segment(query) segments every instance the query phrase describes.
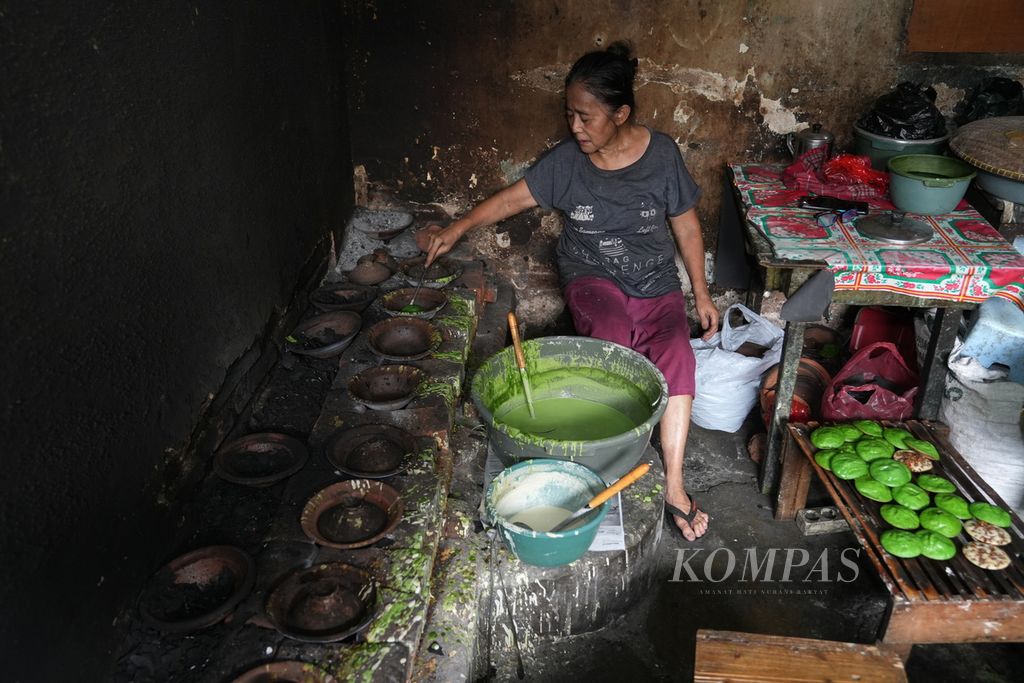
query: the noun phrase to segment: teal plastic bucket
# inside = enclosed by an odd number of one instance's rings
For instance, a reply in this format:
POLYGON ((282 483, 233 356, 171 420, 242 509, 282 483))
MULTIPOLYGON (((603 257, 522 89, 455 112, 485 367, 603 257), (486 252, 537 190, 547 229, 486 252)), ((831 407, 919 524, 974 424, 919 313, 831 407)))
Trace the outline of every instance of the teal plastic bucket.
POLYGON ((888 160, 895 156, 914 154, 941 154, 945 149, 950 136, 948 132, 944 137, 922 140, 904 140, 882 136, 865 130, 855 125, 854 130, 854 153, 858 155, 866 155, 871 159, 872 167, 879 170, 886 170, 888 160))
POLYGON ((554 435, 524 431, 502 421, 510 408, 524 407, 525 401, 522 379, 511 348, 507 348, 486 360, 476 372, 471 385, 471 397, 489 431, 489 441, 498 458, 507 466, 523 460, 538 458, 564 459, 584 464, 610 482, 622 476, 638 463, 649 443, 653 428, 659 421, 667 406, 668 388, 663 374, 642 354, 620 345, 587 337, 553 336, 524 341, 523 348, 534 401, 539 413, 544 411, 544 400, 555 398, 572 398, 599 404, 613 410, 624 418, 626 426, 619 432, 590 438, 562 439, 554 435))
POLYGON ((494 525, 507 548, 524 563, 550 567, 568 564, 580 558, 588 550, 609 507, 608 502, 561 532, 531 531, 511 521, 524 513, 541 510, 549 506, 573 512, 584 506, 592 498, 607 487, 602 478, 587 467, 569 461, 537 459, 522 462, 504 470, 492 480, 485 497, 485 514, 488 521, 494 525))

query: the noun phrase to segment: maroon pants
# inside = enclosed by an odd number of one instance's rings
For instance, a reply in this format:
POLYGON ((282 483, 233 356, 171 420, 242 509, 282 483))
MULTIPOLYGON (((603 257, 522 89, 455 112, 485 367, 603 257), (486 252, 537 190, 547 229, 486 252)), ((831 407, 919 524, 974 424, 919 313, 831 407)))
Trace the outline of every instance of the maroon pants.
POLYGON ((690 343, 689 326, 683 292, 678 291, 652 298, 637 298, 626 295, 611 281, 595 277, 583 277, 570 282, 563 292, 578 334, 617 343, 639 352, 653 362, 666 378, 670 396, 695 394, 695 359, 690 343))

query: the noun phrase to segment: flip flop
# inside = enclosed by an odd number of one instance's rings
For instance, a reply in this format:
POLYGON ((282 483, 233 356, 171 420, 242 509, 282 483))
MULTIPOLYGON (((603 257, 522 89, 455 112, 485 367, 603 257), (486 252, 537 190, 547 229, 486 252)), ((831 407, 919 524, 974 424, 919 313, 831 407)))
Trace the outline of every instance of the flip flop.
MULTIPOLYGON (((686 513, 666 501, 664 503, 666 513, 673 517, 677 517, 685 521, 693 532, 693 523, 697 514, 700 510, 694 497, 688 494, 690 505, 690 512, 686 513)), ((689 541, 684 535, 683 539, 689 541)), ((678 525, 673 524, 678 530, 678 525)), ((694 532, 697 538, 701 538, 694 532)), ((683 530, 679 530, 681 535, 683 530)))

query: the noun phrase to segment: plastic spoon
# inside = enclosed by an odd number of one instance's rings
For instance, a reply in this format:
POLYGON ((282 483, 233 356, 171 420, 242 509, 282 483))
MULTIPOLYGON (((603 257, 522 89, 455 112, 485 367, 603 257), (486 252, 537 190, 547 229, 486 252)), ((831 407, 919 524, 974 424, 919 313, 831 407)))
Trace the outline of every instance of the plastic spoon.
MULTIPOLYGON (((555 533, 564 529, 572 523, 594 510, 616 494, 629 486, 647 473, 650 468, 650 463, 642 463, 592 498, 588 503, 554 526, 548 533, 555 533)), ((523 522, 516 522, 516 524, 533 531, 532 527, 523 522)))
POLYGON ((522 348, 519 333, 518 322, 514 312, 510 311, 508 314, 508 322, 512 338, 516 362, 519 369, 524 388, 524 392, 529 412, 531 418, 536 418, 536 414, 534 406, 531 387, 526 369, 525 358, 522 348))

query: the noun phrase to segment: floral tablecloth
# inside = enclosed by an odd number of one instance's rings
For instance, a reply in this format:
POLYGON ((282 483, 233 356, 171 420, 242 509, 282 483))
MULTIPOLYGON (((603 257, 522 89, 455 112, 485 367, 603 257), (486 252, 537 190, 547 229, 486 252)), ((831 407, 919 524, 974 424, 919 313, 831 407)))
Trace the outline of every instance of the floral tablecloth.
MULTIPOLYGON (((922 244, 898 246, 863 237, 852 225, 838 221, 829 229, 818 225, 814 217, 817 211, 796 206, 797 193, 787 189, 781 182, 782 165, 732 165, 733 182, 740 195, 746 219, 760 230, 778 258, 788 260, 809 260, 825 262, 834 275, 836 290, 893 292, 910 296, 965 302, 980 302, 991 296, 1004 297, 1024 309, 1024 258, 971 207, 938 216, 913 216, 925 220, 935 229, 932 239, 922 244)), ((868 201, 871 212, 893 209, 892 204, 885 199, 868 201)))

